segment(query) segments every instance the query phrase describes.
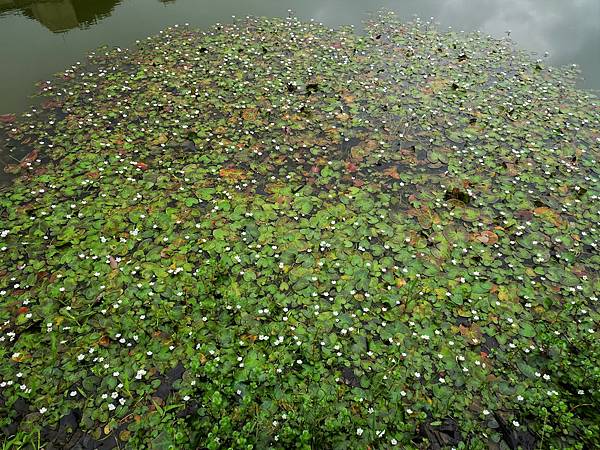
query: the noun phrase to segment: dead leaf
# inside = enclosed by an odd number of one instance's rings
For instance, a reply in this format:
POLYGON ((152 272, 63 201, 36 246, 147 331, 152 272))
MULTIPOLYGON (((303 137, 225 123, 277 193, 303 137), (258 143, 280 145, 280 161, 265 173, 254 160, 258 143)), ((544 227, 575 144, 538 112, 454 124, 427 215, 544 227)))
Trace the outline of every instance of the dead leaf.
POLYGON ((246 120, 255 120, 258 114, 258 110, 254 108, 246 108, 242 114, 243 119, 246 120))
POLYGON ((26 167, 28 163, 35 161, 38 157, 39 152, 37 150, 33 150, 24 157, 20 162, 21 167, 26 167))
POLYGON ((476 344, 481 343, 483 336, 480 328, 477 324, 473 324, 469 326, 466 326, 461 324, 458 328, 461 335, 469 340, 471 344, 476 344))
POLYGON ((224 178, 230 181, 238 181, 244 179, 248 178, 247 177, 245 173, 242 169, 234 168, 224 168, 219 171, 219 175, 224 178))
POLYGON ((479 240, 478 241, 487 245, 492 245, 498 242, 498 235, 491 231, 487 230, 486 230, 477 235, 475 235, 475 240, 479 240))
POLYGON ((387 168, 383 171, 384 175, 388 176, 394 179, 400 179, 400 176, 397 170, 397 167, 395 166, 387 168))

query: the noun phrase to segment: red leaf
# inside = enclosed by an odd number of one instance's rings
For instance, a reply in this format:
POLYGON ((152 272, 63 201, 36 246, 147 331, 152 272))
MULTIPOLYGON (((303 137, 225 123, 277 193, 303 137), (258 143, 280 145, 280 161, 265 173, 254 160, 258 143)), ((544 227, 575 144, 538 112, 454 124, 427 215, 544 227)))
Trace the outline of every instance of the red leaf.
POLYGON ((5 115, 0 115, 0 122, 3 123, 12 123, 16 121, 16 115, 12 114, 3 114, 5 115))
POLYGON ((136 167, 142 170, 146 170, 148 169, 148 165, 142 162, 138 162, 136 165, 136 167))
POLYGON ((351 173, 355 172, 359 169, 358 168, 354 163, 350 162, 349 161, 346 165, 346 170, 351 173))
POLYGON ((38 157, 38 151, 36 150, 34 150, 29 153, 21 160, 20 165, 23 166, 27 164, 28 163, 35 161, 38 157))

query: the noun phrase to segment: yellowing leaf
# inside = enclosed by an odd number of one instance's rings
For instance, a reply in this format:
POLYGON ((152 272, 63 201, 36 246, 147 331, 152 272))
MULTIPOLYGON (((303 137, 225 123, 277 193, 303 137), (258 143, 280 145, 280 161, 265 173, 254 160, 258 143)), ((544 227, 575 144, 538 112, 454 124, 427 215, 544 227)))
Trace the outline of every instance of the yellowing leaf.
POLYGON ((247 177, 245 173, 242 169, 232 168, 224 168, 219 171, 219 175, 224 178, 231 181, 238 181, 244 179, 248 178, 247 177))

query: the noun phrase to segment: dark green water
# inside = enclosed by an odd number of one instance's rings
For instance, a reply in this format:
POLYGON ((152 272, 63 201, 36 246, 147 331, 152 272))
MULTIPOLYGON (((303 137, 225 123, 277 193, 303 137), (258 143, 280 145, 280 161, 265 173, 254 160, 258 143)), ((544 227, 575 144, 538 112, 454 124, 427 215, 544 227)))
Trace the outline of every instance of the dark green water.
POLYGON ((0 113, 23 111, 32 101, 28 98, 35 90, 35 83, 83 59, 86 53, 103 44, 126 46, 173 24, 189 22, 193 26, 206 27, 217 22, 230 21, 232 15, 285 16, 290 8, 302 19, 313 18, 328 25, 353 24, 360 27, 368 12, 382 8, 392 9, 408 20, 415 14, 427 21, 433 16, 440 26, 469 31, 478 30, 498 37, 505 36, 507 29, 518 46, 538 53, 541 58, 547 50, 549 59, 554 65, 578 64, 582 72, 581 87, 600 89, 600 0, 353 0, 173 0, 169 1, 149 0, 0 0, 0 113))

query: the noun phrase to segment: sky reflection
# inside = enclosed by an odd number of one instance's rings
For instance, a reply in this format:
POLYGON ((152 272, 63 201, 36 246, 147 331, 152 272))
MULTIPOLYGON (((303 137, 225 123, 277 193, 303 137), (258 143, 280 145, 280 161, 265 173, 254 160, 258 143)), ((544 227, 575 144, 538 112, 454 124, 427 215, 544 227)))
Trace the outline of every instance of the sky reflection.
POLYGON ((520 48, 536 52, 541 57, 547 50, 550 63, 555 65, 578 64, 582 70, 582 86, 600 90, 600 0, 594 0, 418 0, 273 0, 167 0, 50 0, 42 1, 20 0, 0 0, 0 60, 4 69, 0 72, 0 113, 24 110, 30 102, 27 97, 34 92, 34 82, 42 80, 84 58, 85 54, 103 44, 125 46, 172 24, 188 22, 197 27, 207 27, 216 22, 230 21, 232 15, 284 16, 290 8, 302 19, 313 18, 328 25, 353 24, 360 27, 368 12, 384 8, 393 10, 406 20, 416 15, 428 20, 432 15, 442 28, 450 26, 455 30, 478 30, 497 37, 506 36, 506 30, 512 30, 510 35, 520 48))

